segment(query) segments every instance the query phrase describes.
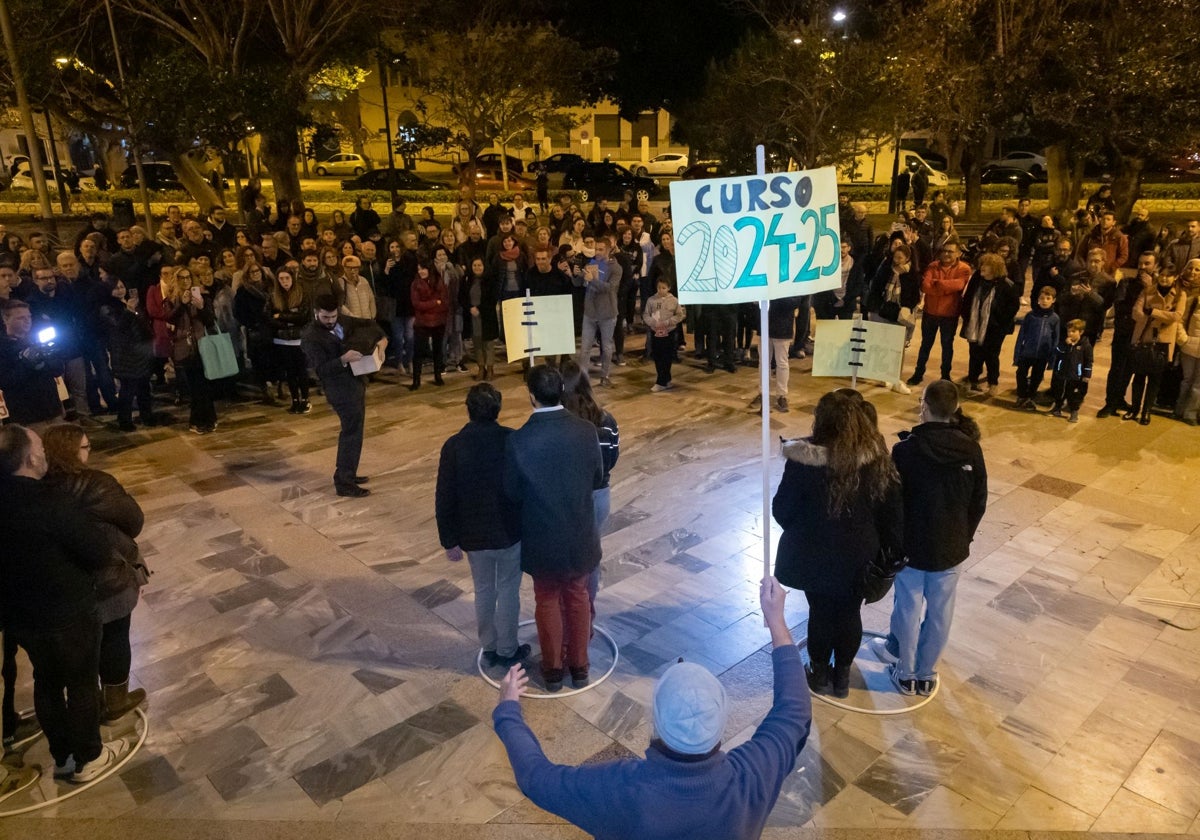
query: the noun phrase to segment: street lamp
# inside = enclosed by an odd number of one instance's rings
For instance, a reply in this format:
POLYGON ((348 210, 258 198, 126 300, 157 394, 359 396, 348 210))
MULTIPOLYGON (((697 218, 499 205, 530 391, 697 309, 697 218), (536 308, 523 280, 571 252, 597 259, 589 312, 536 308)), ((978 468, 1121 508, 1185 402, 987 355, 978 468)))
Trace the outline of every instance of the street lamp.
POLYGON ((847 17, 847 13, 843 10, 839 9, 834 12, 832 17, 835 22, 841 23, 845 21, 847 17))

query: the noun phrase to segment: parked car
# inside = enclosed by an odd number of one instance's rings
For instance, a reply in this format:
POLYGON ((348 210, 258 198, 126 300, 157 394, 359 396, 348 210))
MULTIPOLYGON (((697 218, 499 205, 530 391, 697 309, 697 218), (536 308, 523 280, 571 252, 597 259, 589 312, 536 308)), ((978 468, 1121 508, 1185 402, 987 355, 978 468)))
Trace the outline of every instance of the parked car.
MULTIPOLYGON (((146 177, 148 189, 156 191, 183 191, 184 188, 173 168, 170 164, 162 162, 144 162, 142 166, 146 177)), ((119 185, 121 189, 138 189, 137 168, 130 164, 122 172, 119 179, 119 185)))
POLYGON ((980 180, 982 184, 1007 184, 1015 186, 1021 193, 1027 192, 1031 184, 1038 180, 1032 174, 1022 169, 1011 167, 993 167, 982 171, 980 180))
POLYGON ((357 177, 341 181, 342 191, 364 191, 368 190, 389 191, 394 183, 396 190, 419 191, 432 191, 449 189, 446 184, 423 179, 406 169, 385 167, 365 172, 357 177))
MULTIPOLYGON (((501 155, 498 153, 486 153, 476 156, 475 163, 477 168, 490 168, 498 170, 501 168, 501 155)), ((507 167, 510 174, 515 173, 519 175, 523 174, 526 168, 524 162, 515 156, 510 155, 506 155, 507 163, 507 167)))
MULTIPOLYGON (((65 184, 70 192, 77 193, 84 191, 96 191, 96 185, 91 177, 81 176, 73 168, 64 168, 62 171, 65 184)), ((17 171, 11 180, 10 185, 11 189, 34 189, 35 187, 30 169, 27 160, 17 171)), ((43 171, 48 190, 53 193, 59 189, 52 166, 44 166, 43 171)))
POLYGON ((534 174, 543 171, 550 173, 564 173, 576 165, 584 163, 585 159, 581 155, 570 153, 555 153, 540 161, 536 160, 527 165, 529 173, 534 174))
POLYGON ((332 156, 328 159, 318 162, 314 167, 315 174, 319 176, 332 175, 348 175, 359 176, 366 172, 368 168, 366 160, 360 155, 353 153, 340 153, 332 156))
POLYGON ((1045 178, 1047 171, 1047 161, 1044 156, 1033 152, 1023 151, 1013 151, 1001 158, 989 161, 982 166, 984 170, 995 168, 1008 168, 1022 170, 1033 176, 1035 180, 1040 180, 1045 178))
POLYGON ((690 180, 728 177, 734 174, 723 162, 715 160, 697 162, 688 167, 680 177, 684 180, 690 180))
POLYGON ((619 162, 636 175, 644 177, 652 175, 669 176, 682 176, 689 164, 689 159, 687 154, 667 153, 656 156, 644 164, 639 161, 619 162))
POLYGON ((577 191, 581 200, 586 201, 600 198, 621 199, 626 190, 632 190, 637 200, 649 200, 660 191, 659 181, 635 175, 623 166, 609 161, 595 163, 587 162, 575 166, 566 173, 563 180, 563 188, 577 191))
MULTIPOLYGON (((474 171, 475 186, 477 190, 501 190, 505 189, 502 170, 497 166, 493 167, 475 166, 474 171)), ((536 181, 516 173, 510 169, 508 173, 508 190, 536 190, 536 181)))

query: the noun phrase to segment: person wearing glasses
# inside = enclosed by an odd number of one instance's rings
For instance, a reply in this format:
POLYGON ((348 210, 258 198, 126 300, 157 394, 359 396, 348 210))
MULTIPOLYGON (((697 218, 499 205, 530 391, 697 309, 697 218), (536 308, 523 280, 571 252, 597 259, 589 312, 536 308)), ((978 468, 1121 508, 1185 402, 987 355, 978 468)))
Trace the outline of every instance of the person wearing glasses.
POLYGON ((173 332, 173 359, 182 388, 186 387, 190 403, 189 428, 194 434, 205 435, 214 432, 218 423, 211 384, 206 378, 198 347, 199 342, 216 323, 212 297, 208 290, 189 268, 179 268, 174 275, 174 294, 175 308, 172 316, 173 332))

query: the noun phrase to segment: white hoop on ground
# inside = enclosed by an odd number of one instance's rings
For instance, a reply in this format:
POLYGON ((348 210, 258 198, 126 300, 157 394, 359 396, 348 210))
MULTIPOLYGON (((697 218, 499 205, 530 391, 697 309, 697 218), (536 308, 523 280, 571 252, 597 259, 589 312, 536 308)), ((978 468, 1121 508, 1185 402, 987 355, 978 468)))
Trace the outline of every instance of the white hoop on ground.
MULTIPOLYGON (((811 696, 818 699, 827 704, 843 710, 873 716, 892 716, 910 713, 921 708, 933 700, 940 691, 941 681, 939 678, 935 683, 933 691, 918 702, 895 709, 871 710, 841 702, 827 695, 820 694, 809 689, 811 696)), ((863 630, 862 637, 886 638, 886 634, 863 630)), ((807 647, 807 635, 797 643, 797 647, 807 647)), ((896 692, 896 696, 903 697, 906 695, 896 692)))
MULTIPOLYGON (((601 625, 593 624, 594 631, 606 641, 612 653, 612 662, 606 672, 597 679, 591 680, 588 685, 580 688, 550 693, 529 693, 528 688, 521 698, 538 700, 543 699, 559 699, 576 696, 591 690, 609 678, 614 671, 619 661, 619 649, 613 637, 601 625)), ((499 689, 501 684, 485 672, 483 664, 483 649, 477 655, 477 668, 481 677, 494 688, 499 689)), ((532 618, 519 623, 518 627, 524 627, 536 623, 532 618)))
POLYGON ((60 803, 88 790, 113 775, 125 766, 129 761, 140 749, 144 743, 148 734, 148 720, 142 709, 136 707, 135 711, 142 722, 142 730, 136 743, 124 757, 97 778, 72 789, 60 796, 26 807, 9 811, 0 811, 0 819, 34 812, 60 803))

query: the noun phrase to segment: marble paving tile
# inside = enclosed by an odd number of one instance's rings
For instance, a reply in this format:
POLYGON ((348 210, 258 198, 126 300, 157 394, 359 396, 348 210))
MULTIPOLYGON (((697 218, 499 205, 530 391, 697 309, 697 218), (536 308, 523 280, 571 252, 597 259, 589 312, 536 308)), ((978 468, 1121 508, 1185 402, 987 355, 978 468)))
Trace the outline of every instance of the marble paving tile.
POLYGON ((1090 831, 1118 834, 1181 834, 1189 832, 1192 820, 1122 787, 1114 796, 1110 803, 1090 827, 1090 831))
POLYGON ((1034 830, 1063 832, 1068 831, 1087 831, 1094 821, 1093 816, 1070 806, 1066 803, 1051 796, 1036 788, 1030 788, 1019 798, 994 827, 1000 830, 1034 830))
POLYGON ((965 757, 965 753, 934 740, 907 736, 899 742, 886 754, 878 759, 854 780, 855 785, 867 793, 904 814, 910 814, 938 784, 941 777, 946 774, 965 757))
POLYGON ((1043 474, 1036 474, 1022 483, 1024 487, 1044 493, 1065 499, 1069 499, 1085 486, 1077 483, 1043 474))
POLYGON ((373 693, 380 694, 390 690, 404 683, 403 679, 368 669, 362 668, 353 672, 352 676, 373 693))
POLYGON ((183 783, 166 757, 159 756, 122 772, 120 776, 121 781, 129 791, 136 803, 142 804, 178 788, 183 783))
POLYGON ((1163 732, 1155 740, 1125 781, 1123 787, 1153 804, 1168 809, 1190 821, 1200 813, 1200 744, 1169 732, 1163 732))

